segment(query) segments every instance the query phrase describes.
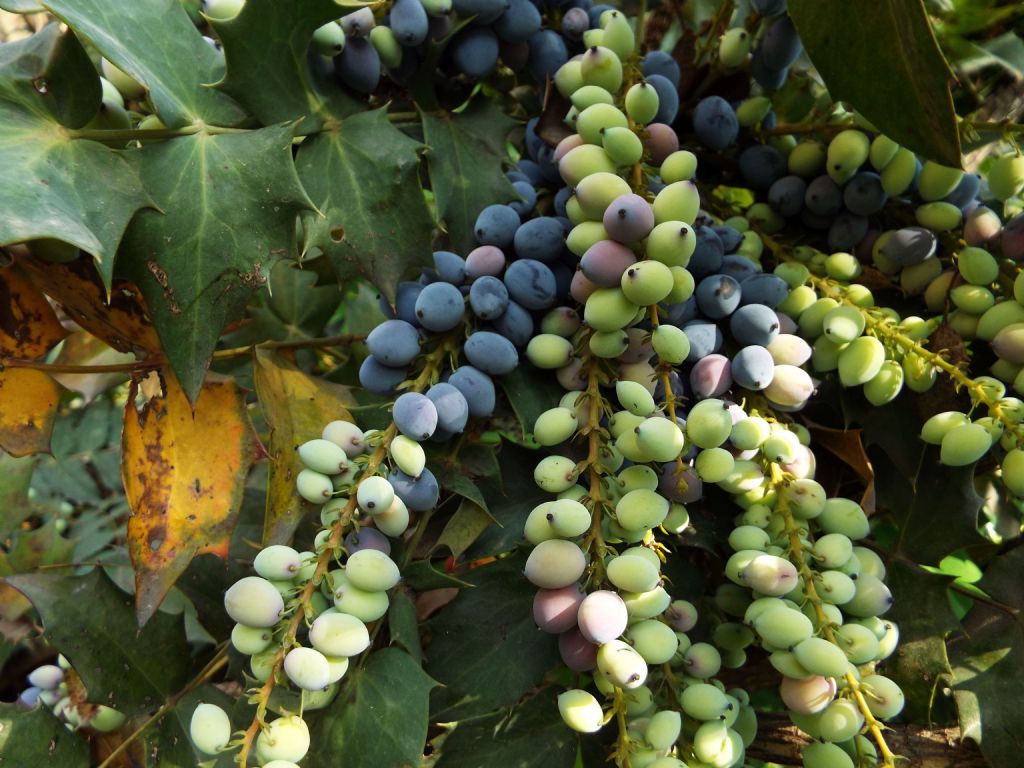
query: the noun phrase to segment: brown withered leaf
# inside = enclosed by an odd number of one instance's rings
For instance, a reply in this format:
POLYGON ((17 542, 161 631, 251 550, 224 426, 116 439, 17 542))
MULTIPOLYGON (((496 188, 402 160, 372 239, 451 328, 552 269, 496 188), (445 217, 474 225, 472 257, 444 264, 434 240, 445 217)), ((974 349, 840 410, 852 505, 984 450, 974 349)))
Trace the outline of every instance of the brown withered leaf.
POLYGON ((261 410, 270 429, 269 449, 270 467, 262 543, 284 543, 289 539, 309 507, 295 491, 295 479, 302 466, 296 450, 303 442, 320 437, 325 424, 333 420, 352 419, 347 407, 354 402, 346 387, 309 376, 280 355, 270 350, 256 349, 254 364, 254 379, 261 410))
POLYGON ((60 387, 45 373, 33 369, 3 368, 3 357, 32 360, 44 354, 66 336, 66 332, 45 296, 32 285, 15 266, 0 269, 0 448, 16 456, 48 451, 52 429, 60 398, 60 387))
POLYGON ((197 554, 212 553, 222 558, 227 556, 230 537, 242 499, 246 477, 255 454, 256 439, 248 415, 242 390, 231 379, 207 377, 193 411, 177 380, 168 371, 164 378, 163 395, 151 399, 138 410, 135 405, 138 387, 133 381, 124 417, 122 478, 133 515, 128 522, 128 544, 136 581, 136 615, 140 627, 153 615, 164 597, 197 554))
POLYGON ((808 428, 812 436, 812 444, 822 446, 846 465, 851 468, 861 482, 866 486, 870 485, 874 478, 874 471, 864 448, 861 429, 835 429, 816 424, 807 423, 808 428))
POLYGON ((67 332, 60 323, 53 309, 42 293, 33 286, 17 268, 10 266, 0 270, 0 355, 24 359, 34 359, 45 353, 66 336, 67 332))
POLYGON ((115 280, 108 303, 105 287, 90 257, 80 257, 75 261, 64 264, 42 262, 31 258, 20 259, 16 262, 34 286, 62 306, 69 317, 77 324, 120 352, 132 352, 142 360, 157 353, 161 348, 140 291, 129 283, 115 280))

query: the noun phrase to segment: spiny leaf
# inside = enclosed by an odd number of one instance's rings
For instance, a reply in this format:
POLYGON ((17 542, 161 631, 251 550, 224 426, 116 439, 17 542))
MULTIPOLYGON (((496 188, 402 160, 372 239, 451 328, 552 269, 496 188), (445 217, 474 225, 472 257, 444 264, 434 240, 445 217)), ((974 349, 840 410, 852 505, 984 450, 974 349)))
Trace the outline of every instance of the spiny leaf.
POLYGON ((833 99, 847 101, 882 132, 898 143, 946 166, 961 167, 960 144, 950 86, 953 77, 935 39, 922 0, 876 0, 868 13, 862 5, 844 0, 791 0, 788 9, 810 58, 821 75, 833 99))
MULTIPOLYGON (((8 756, 22 766, 48 766, 52 768, 86 768, 89 764, 89 749, 87 743, 78 735, 70 731, 45 706, 27 710, 15 704, 0 703, 0 756, 8 756)), ((0 757, 0 763, 8 762, 6 758, 0 757)))
POLYGON ((361 768, 368 765, 377 768, 401 768, 420 765, 427 734, 429 692, 437 685, 408 654, 396 648, 386 648, 370 654, 368 662, 350 673, 339 696, 326 712, 322 721, 312 729, 313 735, 310 763, 338 768, 361 768))
POLYGON ((339 277, 343 279, 359 274, 367 278, 393 302, 395 285, 409 268, 428 263, 433 224, 419 184, 418 171, 420 145, 400 132, 387 120, 386 108, 358 114, 343 120, 338 128, 306 139, 300 147, 295 161, 301 181, 323 216, 305 215, 305 249, 318 248, 328 255, 339 277))
POLYGON ((49 643, 67 657, 87 688, 90 702, 111 705, 129 716, 154 709, 186 682, 189 666, 189 652, 180 618, 158 613, 141 631, 136 627, 131 597, 119 589, 97 568, 85 576, 41 572, 8 577, 6 581, 27 596, 41 617, 49 643))
POLYGON ((55 23, 30 38, 0 46, 0 167, 4 168, 4 184, 0 199, 4 214, 0 219, 0 245, 51 237, 70 243, 92 254, 108 288, 116 249, 130 218, 138 209, 151 204, 133 168, 119 153, 96 142, 76 138, 68 128, 78 128, 96 113, 99 103, 99 82, 92 64, 72 33, 61 36, 55 23))
POLYGON ((564 725, 556 704, 556 692, 549 688, 543 688, 531 698, 515 706, 481 718, 458 723, 442 744, 438 768, 476 768, 483 765, 496 765, 520 768, 571 768, 576 764, 577 742, 575 737, 564 725))
POLYGON ((270 473, 267 489, 266 515, 264 519, 263 544, 285 543, 310 507, 295 492, 295 478, 303 467, 296 450, 303 442, 320 437, 324 425, 332 420, 352 418, 347 408, 353 402, 347 388, 307 375, 278 354, 271 351, 257 349, 254 362, 254 379, 262 413, 270 429, 270 473))
POLYGON ((1020 575, 1024 566, 1024 548, 1018 547, 991 561, 979 586, 993 598, 994 602, 977 601, 964 621, 965 634, 949 644, 949 653, 953 668, 953 686, 963 738, 975 741, 991 766, 1016 765, 1020 762, 1020 734, 1024 728, 1024 709, 1014 705, 1024 684, 1024 666, 1020 662, 1024 649, 1024 599, 1020 587, 1020 575))
POLYGON ((173 128, 201 120, 211 125, 236 126, 246 118, 244 112, 227 94, 206 86, 220 78, 223 64, 218 52, 204 40, 179 0, 133 0, 130 9, 107 0, 43 0, 44 5, 55 15, 95 46, 107 59, 148 88, 151 101, 164 124, 173 128))
POLYGON ((215 21, 213 25, 224 47, 227 74, 217 87, 234 97, 265 125, 305 118, 303 128, 313 131, 329 113, 339 117, 365 108, 362 102, 355 100, 338 86, 323 95, 312 88, 307 65, 310 43, 315 29, 339 16, 339 5, 332 0, 293 0, 289 2, 274 0, 248 0, 238 15, 228 21, 215 21))
POLYGON ((171 365, 190 400, 197 396, 217 340, 224 326, 240 317, 253 290, 265 282, 268 271, 278 259, 295 255, 295 214, 312 207, 296 176, 291 154, 292 128, 283 125, 236 134, 222 135, 199 134, 143 147, 136 156, 142 177, 161 210, 140 212, 128 229, 121 252, 120 272, 140 286, 171 365))
POLYGON ((475 100, 463 113, 422 113, 422 119, 425 141, 429 148, 427 155, 431 184, 437 204, 439 216, 446 226, 454 249, 465 253, 475 246, 473 228, 479 212, 489 204, 503 204, 517 199, 518 195, 502 171, 504 140, 514 123, 498 106, 488 99, 475 100))
POLYGON ((532 619, 531 607, 535 590, 521 575, 526 556, 518 554, 472 570, 466 577, 475 587, 464 590, 429 623, 432 639, 427 651, 427 671, 444 686, 433 696, 432 711, 435 720, 446 722, 490 713, 497 707, 511 705, 536 684, 559 659, 554 637, 538 631, 532 619))
POLYGON ((242 499, 247 471, 254 457, 254 437, 245 406, 244 395, 231 380, 207 380, 194 411, 176 380, 169 373, 164 379, 165 395, 152 399, 137 412, 134 406, 136 387, 130 392, 125 413, 122 474, 126 495, 133 513, 128 523, 128 546, 136 576, 136 602, 139 626, 148 622, 171 587, 196 555, 208 551, 226 558, 232 531, 242 499))

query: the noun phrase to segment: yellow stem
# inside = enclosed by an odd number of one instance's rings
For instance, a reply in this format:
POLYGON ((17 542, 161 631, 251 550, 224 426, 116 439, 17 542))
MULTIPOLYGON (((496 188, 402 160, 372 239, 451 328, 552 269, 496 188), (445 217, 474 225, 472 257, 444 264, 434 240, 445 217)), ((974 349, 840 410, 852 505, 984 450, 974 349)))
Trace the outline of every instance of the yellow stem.
MULTIPOLYGON (((790 559, 797 568, 804 583, 804 590, 808 601, 814 609, 818 628, 824 638, 834 645, 838 645, 832 626, 824 611, 823 602, 817 592, 814 582, 814 573, 807 564, 799 529, 783 492, 787 484, 784 472, 778 464, 771 462, 770 469, 772 487, 776 495, 776 510, 783 518, 790 545, 790 559)), ((885 768, 893 768, 895 764, 895 756, 888 747, 882 732, 884 725, 876 719, 867 704, 857 678, 849 670, 845 675, 846 682, 880 751, 885 768)))
MULTIPOLYGON (((245 766, 254 740, 263 724, 269 700, 286 655, 296 643, 297 632, 306 616, 312 596, 327 573, 336 551, 340 548, 345 532, 356 512, 356 496, 354 487, 350 497, 338 519, 331 524, 330 534, 317 561, 313 575, 303 589, 298 599, 295 611, 287 625, 272 663, 268 678, 254 696, 257 702, 257 712, 244 734, 235 762, 240 766, 245 766)), ((407 388, 408 392, 422 392, 434 382, 445 359, 454 351, 455 331, 441 339, 437 347, 426 356, 422 370, 407 388)), ((360 480, 375 475, 388 454, 390 444, 399 432, 393 421, 383 432, 379 443, 367 461, 360 480)))

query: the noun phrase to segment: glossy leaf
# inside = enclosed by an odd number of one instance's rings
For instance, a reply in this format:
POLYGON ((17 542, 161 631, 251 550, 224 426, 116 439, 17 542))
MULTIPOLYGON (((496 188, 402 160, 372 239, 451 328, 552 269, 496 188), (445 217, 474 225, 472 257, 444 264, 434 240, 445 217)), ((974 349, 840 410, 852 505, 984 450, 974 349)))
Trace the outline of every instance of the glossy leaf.
POLYGON ((99 82, 91 63, 73 34, 61 36, 55 23, 29 38, 0 46, 0 167, 4 167, 4 185, 0 199, 5 214, 0 219, 0 245, 44 238, 55 238, 77 246, 93 255, 108 286, 116 248, 133 213, 151 203, 143 190, 137 174, 121 154, 96 142, 77 138, 69 128, 81 127, 99 107, 99 82))
POLYGON ((297 453, 298 446, 311 439, 319 438, 324 427, 330 420, 351 420, 348 408, 353 402, 347 388, 306 374, 280 355, 268 350, 256 350, 254 364, 254 378, 261 409, 270 431, 269 448, 270 466, 263 534, 263 544, 284 543, 289 539, 304 516, 309 512, 310 506, 299 497, 295 489, 295 478, 303 467, 297 453))
POLYGON ((867 13, 859 4, 836 0, 791 0, 788 9, 809 57, 821 75, 833 99, 848 102, 882 132, 901 145, 947 166, 961 167, 960 144, 950 88, 952 74, 937 44, 921 0, 878 0, 867 13), (853 62, 871 62, 870 77, 862 66, 852 66, 853 62))
POLYGON ((362 274, 389 298, 393 301, 395 286, 409 268, 427 264, 433 224, 419 184, 418 171, 420 145, 400 132, 388 120, 385 109, 379 109, 345 118, 338 128, 307 139, 301 144, 295 161, 301 181, 320 213, 304 215, 305 251, 316 248, 327 254, 341 280, 362 274))
POLYGON ((391 641, 399 645, 407 651, 417 663, 422 664, 423 658, 423 652, 419 635, 419 628, 416 612, 416 607, 407 591, 399 588, 391 594, 391 600, 388 612, 388 629, 391 641))
MULTIPOLYGON (((86 768, 90 765, 88 744, 79 735, 69 730, 47 708, 40 706, 28 711, 14 704, 0 703, 0 756, 7 755, 23 766, 48 766, 52 768, 86 768)), ((0 761, 7 762, 6 758, 0 757, 0 761)))
POLYGON ((137 283, 145 297, 168 359, 190 400, 196 399, 219 334, 228 323, 239 318, 254 289, 264 284, 269 270, 277 260, 294 255, 296 214, 311 207, 295 173, 291 157, 291 127, 279 126, 237 134, 189 136, 143 147, 136 156, 142 177, 161 211, 145 211, 135 218, 126 234, 121 256, 122 274, 137 283))
POLYGON ((218 87, 232 96, 265 125, 303 119, 303 130, 314 130, 331 112, 340 117, 365 107, 337 86, 323 95, 312 89, 307 64, 311 39, 315 29, 340 15, 339 5, 332 0, 301 0, 283 3, 276 0, 249 0, 235 18, 212 23, 224 47, 226 74, 218 87))
POLYGON ((953 668, 953 687, 963 738, 977 742, 990 766, 1017 765, 1020 759, 1020 734, 1024 728, 1024 710, 1014 704, 1024 683, 1024 667, 1019 663, 1024 651, 1024 627, 1021 622, 1024 602, 1020 587, 1020 575, 1024 566, 1024 549, 1018 547, 992 561, 979 585, 994 601, 977 602, 964 621, 965 634, 950 643, 949 653, 953 668))
POLYGON ((903 560, 890 564, 887 580, 895 598, 892 609, 883 619, 897 622, 900 635, 899 644, 895 653, 886 663, 886 673, 900 685, 906 696, 905 717, 912 722, 928 722, 934 690, 951 672, 945 640, 959 629, 959 624, 950 607, 947 595, 948 578, 931 574, 903 560))
POLYGON ((427 672, 444 686, 433 695, 432 710, 434 719, 443 722, 488 714, 498 707, 511 705, 538 682, 559 659, 555 637, 538 631, 532 619, 532 601, 536 589, 522 577, 525 555, 515 555, 475 569, 464 576, 475 586, 464 590, 429 623, 433 638, 427 649, 427 672))
POLYGON ((452 248, 463 254, 476 246, 473 230, 477 216, 484 207, 494 203, 503 204, 517 199, 518 195, 504 175, 502 165, 505 156, 503 142, 514 123, 497 105, 488 100, 473 101, 463 113, 423 113, 422 119, 431 185, 434 192, 439 216, 448 231, 452 248))
POLYGON ((454 558, 458 559, 481 535, 490 526, 496 524, 495 520, 485 507, 468 499, 464 499, 456 511, 446 523, 436 543, 435 548, 445 547, 449 550, 454 558))
POLYGON ((371 765, 377 768, 400 768, 419 765, 427 735, 429 692, 437 685, 411 656, 396 648, 386 648, 372 653, 365 665, 352 669, 343 682, 344 687, 335 702, 325 711, 323 719, 312 728, 313 742, 310 753, 310 764, 329 764, 338 768, 360 768, 371 765))
POLYGON ((204 386, 194 412, 178 383, 169 373, 164 380, 165 393, 148 401, 138 412, 134 404, 137 389, 132 388, 125 413, 122 474, 126 495, 133 513, 128 524, 128 546, 136 576, 136 602, 139 625, 147 623, 173 584, 196 555, 208 551, 226 558, 230 539, 242 498, 247 473, 254 456, 255 441, 242 393, 231 380, 210 379, 204 386))
POLYGON ((504 709, 494 714, 457 723, 441 745, 441 757, 437 764, 438 768, 476 768, 483 765, 515 766, 515 768, 571 768, 576 764, 577 740, 564 723, 557 708, 555 690, 543 688, 528 700, 509 709, 504 709))
POLYGON ((98 569, 85 576, 41 572, 8 577, 7 582, 26 595, 40 615, 49 643, 67 657, 86 686, 91 701, 105 703, 131 715, 154 709, 184 684, 188 676, 189 654, 180 618, 158 613, 141 631, 136 627, 131 598, 119 589, 98 569))
POLYGON ((102 0, 42 0, 46 8, 86 39, 106 58, 147 88, 157 113, 166 126, 179 127, 200 120, 212 125, 231 126, 242 122, 246 115, 227 94, 205 86, 218 80, 223 66, 221 55, 203 39, 179 0, 133 0, 130 13, 122 6, 102 0))

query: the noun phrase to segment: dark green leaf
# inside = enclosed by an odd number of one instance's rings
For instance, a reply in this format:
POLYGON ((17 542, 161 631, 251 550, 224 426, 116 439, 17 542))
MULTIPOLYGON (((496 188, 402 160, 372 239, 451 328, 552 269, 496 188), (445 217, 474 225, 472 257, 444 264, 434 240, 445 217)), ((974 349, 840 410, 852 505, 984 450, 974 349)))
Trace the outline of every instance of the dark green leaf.
POLYGON ((392 643, 396 643, 401 646, 421 665, 423 660, 423 654, 419 634, 419 629, 415 605, 408 592, 402 589, 398 589, 393 592, 388 613, 388 629, 392 643))
POLYGON ((917 563, 936 564, 953 551, 982 542, 976 530, 978 513, 982 500, 975 491, 973 483, 973 467, 946 467, 937 463, 936 449, 928 449, 917 477, 904 478, 890 461, 874 461, 877 510, 890 514, 899 526, 899 537, 896 546, 900 554, 917 563))
POLYGON ((951 611, 946 589, 950 580, 941 576, 932 575, 913 564, 900 560, 889 566, 887 580, 894 597, 893 609, 883 618, 897 622, 901 637, 896 652, 886 663, 886 673, 899 683, 906 696, 905 716, 911 722, 928 722, 935 686, 951 672, 944 639, 959 629, 959 623, 951 611))
POLYGON ((429 560, 416 560, 402 570, 403 579, 406 585, 417 592, 421 592, 434 589, 449 588, 459 588, 472 586, 469 582, 435 568, 429 560))
MULTIPOLYGON (((210 703, 218 705, 231 715, 234 700, 219 689, 211 685, 204 685, 188 693, 181 699, 170 713, 145 732, 145 752, 149 759, 149 765, 161 768, 193 768, 202 760, 208 759, 207 755, 202 755, 193 749, 189 735, 191 718, 196 707, 201 703, 210 703)), ((239 729, 249 724, 237 721, 232 724, 239 729)), ((232 765, 230 758, 224 763, 232 765)))
POLYGON ((489 511, 497 523, 487 528, 466 553, 469 559, 507 553, 524 542, 523 528, 526 518, 535 506, 552 498, 533 483, 522 483, 520 478, 531 476, 538 459, 537 453, 510 443, 503 443, 497 458, 502 468, 502 475, 482 477, 478 484, 487 501, 489 511))
POLYGON ((235 134, 190 136, 145 146, 136 154, 142 177, 161 210, 140 213, 127 231, 121 253, 123 273, 141 288, 171 365, 190 400, 195 400, 216 342, 224 326, 240 316, 254 289, 263 284, 274 262, 295 254, 295 216, 312 207, 296 176, 291 157, 292 129, 286 125, 235 134))
POLYGON ((88 691, 90 701, 110 705, 130 715, 155 708, 186 682, 189 666, 189 653, 180 619, 157 612, 142 630, 137 630, 132 598, 120 590, 97 569, 82 578, 45 572, 7 577, 7 582, 26 595, 40 614, 48 642, 67 657, 81 677, 88 691))
POLYGON ((22 522, 30 516, 33 510, 27 497, 38 456, 29 456, 18 458, 0 452, 0 537, 5 538, 18 528, 22 522))
POLYGON ((518 554, 472 570, 466 577, 476 588, 464 590, 429 623, 432 639, 426 650, 428 659, 427 672, 445 687, 436 691, 432 701, 433 718, 437 721, 453 721, 490 713, 498 707, 511 705, 535 685, 559 659, 555 638, 539 631, 532 620, 532 605, 535 589, 522 575, 526 555, 518 554))
POLYGON ((41 706, 27 711, 14 704, 0 703, 0 764, 24 766, 46 766, 50 768, 86 768, 89 764, 89 749, 87 743, 76 734, 70 731, 46 708, 41 706))
POLYGON ((203 39, 179 0, 133 0, 130 11, 120 4, 102 0, 44 0, 45 6, 59 18, 88 40, 109 60, 149 89, 149 97, 162 121, 169 127, 179 127, 200 120, 212 125, 233 126, 245 120, 244 112, 228 95, 206 85, 219 79, 223 64, 219 53, 203 39))
POLYGON ((507 203, 519 197, 503 173, 502 164, 504 158, 503 143, 514 122, 504 114, 498 105, 485 98, 473 102, 463 113, 422 113, 422 121, 425 141, 429 147, 427 155, 431 186, 434 192, 439 216, 447 228, 453 249, 465 253, 475 246, 473 228, 479 212, 488 205, 507 203))
POLYGON ((949 643, 949 654, 953 669, 954 692, 963 738, 977 742, 990 765, 997 766, 1019 765, 1020 760, 1020 735, 1024 730, 1024 709, 1012 703, 1019 701, 1019 692, 1024 686, 1024 666, 1020 661, 1024 654, 1024 594, 1019 584, 1024 567, 1024 548, 1018 547, 990 562, 980 586, 992 597, 994 602, 977 602, 964 621, 965 634, 949 643))
POLYGON ((486 511, 487 503, 478 486, 467 474, 463 468, 459 466, 446 465, 440 476, 441 486, 452 493, 472 502, 482 509, 486 511))
POLYGON ((498 523, 486 508, 468 499, 464 499, 460 504, 457 510, 447 522, 436 542, 435 549, 443 547, 448 548, 454 558, 458 559, 480 536, 489 527, 498 523))
MULTIPOLYGON (((325 98, 311 89, 307 68, 307 55, 314 29, 340 16, 339 6, 332 0, 295 0, 288 2, 273 0, 249 0, 238 15, 231 20, 213 23, 223 44, 226 63, 226 75, 217 86, 232 96, 265 125, 305 118, 303 129, 314 130, 326 114, 325 98)), ((336 85, 329 95, 338 117, 366 108, 336 85)))
POLYGON ((556 378, 547 373, 520 366, 510 373, 502 377, 500 382, 516 416, 523 434, 532 434, 536 420, 543 412, 556 405, 565 392, 558 382, 556 378))
POLYGON ((848 102, 882 132, 898 143, 945 166, 960 167, 961 161, 957 122, 949 86, 953 76, 937 44, 921 0, 878 0, 868 8, 845 0, 792 0, 787 6, 808 54, 834 99, 848 102))
POLYGON ((505 768, 573 768, 576 759, 577 739, 565 726, 558 712, 555 691, 545 688, 526 701, 506 711, 456 724, 443 743, 438 768, 478 768, 485 765, 493 765, 505 768))
POLYGON ((433 225, 418 179, 418 151, 421 145, 405 136, 388 121, 386 108, 358 114, 343 120, 338 128, 306 139, 300 147, 295 161, 301 181, 320 213, 305 216, 305 249, 318 248, 327 254, 341 280, 362 274, 393 302, 396 284, 410 267, 427 264, 433 225))
POLYGON ((55 23, 30 38, 0 46, 0 165, 4 170, 4 185, 0 200, 4 213, 0 220, 0 245, 41 238, 56 238, 80 247, 95 257, 101 275, 109 287, 115 250, 132 215, 150 203, 132 166, 116 152, 96 142, 76 138, 62 126, 79 127, 95 113, 99 103, 99 81, 90 61, 73 34, 61 36, 55 23))
POLYGON ((419 765, 427 737, 429 691, 437 685, 408 654, 395 648, 385 648, 371 654, 365 666, 352 671, 338 698, 325 712, 323 720, 312 729, 313 741, 309 761, 310 765, 329 765, 335 768, 402 768, 419 765))
POLYGON ((8 554, 9 562, 15 573, 26 573, 44 565, 68 563, 75 543, 59 534, 60 522, 55 517, 34 530, 19 532, 14 539, 14 543, 8 554))

